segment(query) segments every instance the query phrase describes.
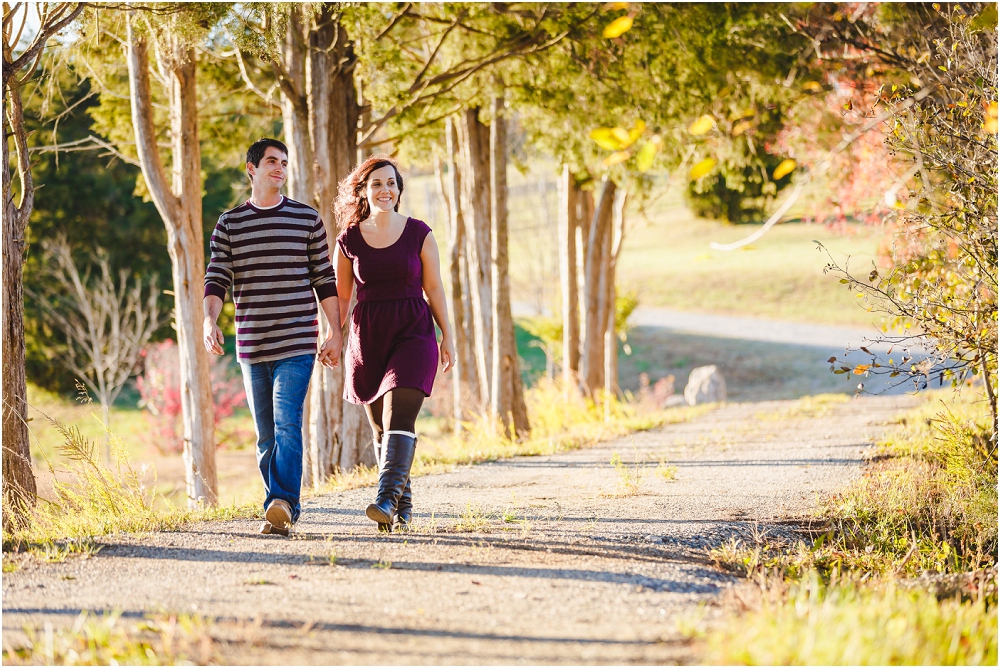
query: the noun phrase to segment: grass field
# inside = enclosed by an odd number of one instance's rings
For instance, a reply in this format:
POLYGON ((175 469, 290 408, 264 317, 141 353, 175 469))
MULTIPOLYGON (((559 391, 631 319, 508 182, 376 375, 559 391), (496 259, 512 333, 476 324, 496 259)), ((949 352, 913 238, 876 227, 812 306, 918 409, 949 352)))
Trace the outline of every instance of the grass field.
MULTIPOLYGON (((83 404, 66 397, 62 397, 28 384, 29 424, 32 457, 41 496, 47 499, 51 492, 52 475, 50 465, 58 473, 67 469, 67 459, 61 451, 65 438, 49 419, 78 429, 83 438, 93 443, 99 454, 103 452, 105 437, 99 406, 83 404)), ((150 437, 151 424, 147 411, 137 408, 131 394, 124 392, 110 413, 110 429, 121 441, 127 457, 140 469, 145 465, 142 479, 159 502, 183 504, 185 497, 183 460, 180 454, 158 452, 150 437)), ((220 421, 217 437, 227 445, 217 451, 217 465, 220 487, 220 498, 224 503, 241 504, 260 494, 259 474, 256 468, 253 427, 248 408, 220 421)))
POLYGON ((707 637, 708 663, 759 665, 967 665, 997 665, 997 465, 995 444, 990 444, 991 419, 982 397, 970 388, 958 393, 947 390, 925 393, 923 404, 899 417, 897 424, 878 444, 878 455, 862 477, 838 495, 824 501, 812 521, 812 537, 796 543, 770 538, 735 540, 712 552, 716 562, 748 577, 733 612, 707 637))
MULTIPOLYGON (((884 234, 881 229, 852 224, 837 232, 823 225, 794 222, 781 223, 753 245, 731 252, 711 250, 709 242, 728 243, 742 238, 758 228, 754 225, 737 225, 697 218, 684 206, 681 187, 675 187, 642 213, 634 203, 628 210, 628 229, 618 267, 618 289, 637 292, 641 306, 660 306, 679 310, 746 315, 792 321, 867 326, 874 318, 857 305, 854 296, 835 279, 822 273, 828 257, 816 250, 815 239, 823 243, 840 263, 851 257, 851 265, 866 273, 884 234)), ((557 228, 558 190, 554 165, 539 163, 526 175, 511 169, 509 202, 512 299, 530 305, 540 312, 554 309, 559 299, 557 228)), ((407 181, 406 212, 425 219, 435 230, 439 246, 447 244, 446 221, 433 176, 418 175, 407 181)), ((788 217, 794 220, 797 215, 794 207, 788 217)))
POLYGON ((756 243, 736 251, 717 251, 709 247, 710 242, 728 243, 742 238, 755 230, 755 226, 738 226, 696 218, 675 198, 656 207, 647 215, 648 221, 639 221, 626 239, 619 265, 619 289, 638 292, 641 305, 670 307, 679 310, 747 315, 794 321, 864 326, 872 323, 872 316, 858 305, 852 293, 832 277, 822 274, 828 257, 817 250, 813 239, 822 242, 840 263, 851 255, 851 266, 869 267, 882 234, 874 229, 852 228, 852 234, 834 232, 821 224, 787 223, 777 226, 756 243))

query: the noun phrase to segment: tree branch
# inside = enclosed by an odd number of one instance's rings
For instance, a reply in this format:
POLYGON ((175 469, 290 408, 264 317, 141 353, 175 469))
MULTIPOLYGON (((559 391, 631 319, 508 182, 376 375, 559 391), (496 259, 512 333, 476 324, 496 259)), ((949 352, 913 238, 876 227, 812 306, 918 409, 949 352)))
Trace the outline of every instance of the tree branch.
POLYGON ((448 36, 457 25, 459 19, 456 19, 443 33, 440 39, 421 70, 415 78, 413 83, 410 88, 411 92, 416 89, 425 74, 431 66, 448 36))
MULTIPOLYGON (((240 73, 243 80, 248 89, 256 94, 265 102, 271 106, 277 108, 281 106, 273 101, 273 88, 266 93, 259 88, 251 79, 246 67, 240 47, 236 46, 234 50, 240 73)), ((230 35, 230 40, 235 44, 234 38, 230 35)))
POLYGON ((375 37, 375 41, 379 41, 392 30, 401 19, 408 14, 412 6, 412 3, 406 2, 401 10, 379 34, 375 37))
POLYGON ((938 86, 934 85, 925 87, 903 102, 896 111, 877 116, 857 130, 846 137, 825 156, 815 170, 811 170, 802 180, 798 181, 792 193, 775 213, 765 223, 761 228, 741 240, 727 244, 721 244, 713 241, 709 244, 712 249, 724 251, 732 251, 752 243, 760 238, 772 228, 795 202, 801 193, 803 187, 811 181, 815 176, 826 172, 835 156, 845 150, 856 140, 874 128, 883 123, 895 114, 908 109, 927 96, 938 86))
POLYGON ((129 48, 127 57, 131 98, 131 111, 136 140, 136 148, 141 169, 152 197, 165 223, 172 225, 181 218, 181 205, 169 187, 156 143, 155 129, 152 113, 148 54, 146 40, 135 32, 132 12, 126 15, 129 48))
MULTIPOLYGON (((462 103, 442 114, 433 118, 414 125, 409 131, 414 130, 431 125, 445 119, 449 116, 457 113, 467 106, 467 101, 463 101, 462 103)), ((403 138, 406 133, 400 133, 400 134, 387 138, 376 141, 367 140, 372 134, 366 135, 366 139, 358 144, 358 148, 373 148, 385 144, 397 141, 403 138)))
POLYGON ((45 153, 62 151, 65 152, 75 152, 102 149, 108 151, 109 154, 131 165, 142 168, 142 164, 139 161, 120 152, 116 146, 94 135, 91 135, 84 138, 64 143, 44 146, 35 146, 28 149, 30 153, 45 153))
MULTIPOLYGON (((60 3, 50 16, 46 16, 41 23, 39 30, 31 44, 20 56, 12 61, 4 68, 3 79, 4 88, 6 89, 16 74, 30 62, 37 61, 40 53, 50 38, 72 22, 84 9, 86 3, 80 2, 65 17, 59 18, 68 8, 70 3, 60 3)), ((13 49, 16 44, 11 44, 8 48, 13 49)), ((9 46, 5 45, 5 52, 9 46)))

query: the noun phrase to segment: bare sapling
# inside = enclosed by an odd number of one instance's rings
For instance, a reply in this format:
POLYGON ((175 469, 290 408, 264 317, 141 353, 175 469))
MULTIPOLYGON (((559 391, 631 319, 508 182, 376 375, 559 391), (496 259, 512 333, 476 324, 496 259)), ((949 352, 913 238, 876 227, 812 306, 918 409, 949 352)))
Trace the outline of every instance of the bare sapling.
POLYGON ((123 269, 115 276, 110 267, 106 250, 97 247, 92 256, 98 270, 95 274, 88 268, 81 274, 67 240, 61 237, 45 244, 44 287, 30 293, 37 303, 42 320, 65 338, 65 344, 57 347, 56 357, 66 370, 76 375, 99 400, 105 429, 105 459, 110 461, 109 410, 126 382, 136 369, 142 351, 161 322, 161 313, 158 301, 158 282, 155 274, 144 280, 138 276, 130 279, 128 270, 123 269))

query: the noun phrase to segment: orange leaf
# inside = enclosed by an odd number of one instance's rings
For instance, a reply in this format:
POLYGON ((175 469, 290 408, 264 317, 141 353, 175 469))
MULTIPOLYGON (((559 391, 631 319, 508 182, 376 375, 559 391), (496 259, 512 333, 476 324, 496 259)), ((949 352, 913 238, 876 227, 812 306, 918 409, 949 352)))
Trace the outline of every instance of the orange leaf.
POLYGON ((733 136, 738 136, 742 134, 754 126, 754 120, 745 120, 737 123, 733 126, 732 133, 733 136))
POLYGON ((603 166, 608 167, 621 163, 627 160, 631 155, 630 151, 619 151, 611 155, 602 162, 603 166))

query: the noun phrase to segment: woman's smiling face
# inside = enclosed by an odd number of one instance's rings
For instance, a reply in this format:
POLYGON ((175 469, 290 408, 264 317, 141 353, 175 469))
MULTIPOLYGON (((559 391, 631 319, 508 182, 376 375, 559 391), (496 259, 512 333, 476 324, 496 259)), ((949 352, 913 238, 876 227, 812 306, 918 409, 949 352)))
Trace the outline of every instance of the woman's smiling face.
POLYGON ((371 172, 366 183, 366 196, 370 207, 373 214, 380 211, 385 212, 394 210, 399 198, 399 190, 395 168, 391 165, 386 165, 371 172))

